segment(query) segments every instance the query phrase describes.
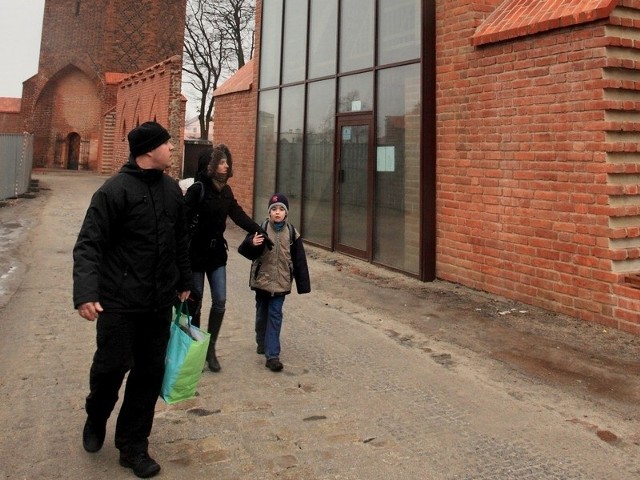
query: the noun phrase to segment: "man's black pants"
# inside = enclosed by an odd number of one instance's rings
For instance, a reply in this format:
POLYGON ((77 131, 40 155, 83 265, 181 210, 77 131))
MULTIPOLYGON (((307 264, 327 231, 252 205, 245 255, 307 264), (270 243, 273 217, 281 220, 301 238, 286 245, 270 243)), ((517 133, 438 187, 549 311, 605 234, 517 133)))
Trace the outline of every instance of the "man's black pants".
POLYGON ((90 372, 90 392, 86 399, 85 409, 92 421, 104 423, 109 417, 118 399, 118 393, 127 372, 128 373, 123 402, 118 416, 115 433, 115 446, 128 454, 148 450, 148 438, 152 429, 155 407, 161 388, 164 371, 164 364, 172 317, 171 306, 155 312, 131 313, 116 313, 102 312, 97 321, 97 346, 90 372))

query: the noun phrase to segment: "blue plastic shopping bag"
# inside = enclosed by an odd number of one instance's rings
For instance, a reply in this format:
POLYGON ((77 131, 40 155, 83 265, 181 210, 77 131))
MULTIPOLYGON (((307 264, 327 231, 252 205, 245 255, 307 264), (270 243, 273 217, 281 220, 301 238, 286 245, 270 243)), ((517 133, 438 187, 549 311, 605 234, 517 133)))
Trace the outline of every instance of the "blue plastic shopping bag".
POLYGON ((202 372, 210 339, 210 334, 191 324, 191 318, 187 312, 183 312, 186 308, 185 303, 181 303, 178 309, 174 309, 175 313, 174 320, 171 325, 170 337, 165 360, 165 370, 161 392, 161 397, 166 403, 170 404, 189 399, 194 397, 202 372))

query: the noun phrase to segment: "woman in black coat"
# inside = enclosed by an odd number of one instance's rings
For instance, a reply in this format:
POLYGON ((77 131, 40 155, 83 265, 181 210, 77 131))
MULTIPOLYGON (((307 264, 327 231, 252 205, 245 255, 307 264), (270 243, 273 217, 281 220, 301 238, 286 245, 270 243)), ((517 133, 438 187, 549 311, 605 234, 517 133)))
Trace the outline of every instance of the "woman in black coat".
POLYGON ((224 144, 220 144, 202 151, 198 160, 198 171, 195 176, 194 184, 190 186, 185 195, 188 225, 192 225, 192 233, 189 254, 193 276, 193 290, 199 303, 194 314, 192 323, 199 326, 204 289, 205 275, 208 280, 212 302, 208 322, 208 331, 211 335, 207 359, 209 370, 216 372, 221 368, 215 353, 215 347, 225 312, 226 298, 226 270, 228 245, 224 237, 227 216, 232 219, 234 223, 249 233, 263 232, 261 227, 248 216, 237 202, 227 181, 232 175, 232 159, 230 150, 224 144))

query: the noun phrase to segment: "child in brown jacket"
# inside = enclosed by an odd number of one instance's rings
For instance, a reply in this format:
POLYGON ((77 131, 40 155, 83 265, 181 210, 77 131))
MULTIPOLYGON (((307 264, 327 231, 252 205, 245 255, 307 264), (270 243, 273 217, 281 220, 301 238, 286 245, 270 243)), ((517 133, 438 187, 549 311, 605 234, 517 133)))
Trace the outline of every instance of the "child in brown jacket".
POLYGON ((280 335, 283 317, 282 310, 285 296, 290 293, 294 278, 298 294, 310 293, 310 278, 302 239, 296 230, 287 220, 289 204, 285 195, 277 193, 270 197, 268 208, 268 219, 262 226, 269 239, 258 233, 248 234, 238 251, 244 256, 252 260, 250 279, 250 288, 255 291, 256 305, 256 318, 255 325, 257 353, 266 355, 266 367, 275 372, 283 370, 283 365, 280 360, 280 335))

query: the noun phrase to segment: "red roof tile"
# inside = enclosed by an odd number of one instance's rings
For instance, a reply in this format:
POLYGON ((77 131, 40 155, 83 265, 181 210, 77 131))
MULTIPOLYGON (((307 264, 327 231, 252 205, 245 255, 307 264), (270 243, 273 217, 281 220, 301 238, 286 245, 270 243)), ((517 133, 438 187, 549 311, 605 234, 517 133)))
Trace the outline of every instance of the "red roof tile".
POLYGON ((214 91, 214 97, 221 96, 227 94, 250 90, 252 85, 253 77, 253 59, 251 59, 230 78, 214 91))
POLYGON ((130 73, 109 72, 105 72, 105 82, 110 85, 115 84, 119 84, 122 80, 130 75, 130 73))
POLYGON ((0 112, 5 113, 19 113, 21 109, 21 98, 5 97, 0 97, 0 112))
POLYGON ((569 26, 607 18, 618 4, 619 0, 505 0, 478 28, 472 38, 471 43, 476 46, 505 40, 549 30, 556 28, 569 26))

